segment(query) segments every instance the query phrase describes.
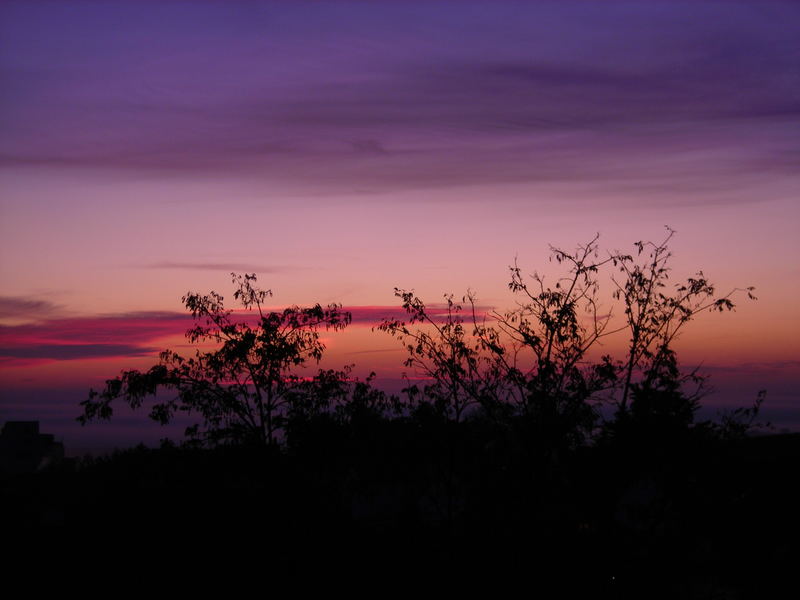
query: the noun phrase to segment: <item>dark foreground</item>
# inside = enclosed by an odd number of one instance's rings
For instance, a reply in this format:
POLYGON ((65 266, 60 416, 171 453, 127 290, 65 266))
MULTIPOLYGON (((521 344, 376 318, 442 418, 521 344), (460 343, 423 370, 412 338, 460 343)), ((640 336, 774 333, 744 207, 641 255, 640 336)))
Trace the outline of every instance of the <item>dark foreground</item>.
POLYGON ((246 447, 133 449, 106 458, 66 462, 41 473, 3 476, 1 491, 5 546, 17 548, 17 562, 47 569, 60 565, 98 574, 132 569, 141 575, 185 569, 211 580, 256 576, 283 583, 295 577, 321 578, 334 586, 380 577, 385 583, 433 578, 463 584, 524 582, 527 596, 554 587, 595 597, 744 598, 777 597, 782 585, 797 586, 792 580, 798 557, 800 491, 795 483, 800 456, 800 434, 724 440, 689 434, 674 440, 615 440, 568 452, 544 451, 511 436, 479 430, 480 426, 444 424, 439 431, 424 433, 407 423, 389 422, 365 432, 315 431, 298 447, 279 450, 246 447))

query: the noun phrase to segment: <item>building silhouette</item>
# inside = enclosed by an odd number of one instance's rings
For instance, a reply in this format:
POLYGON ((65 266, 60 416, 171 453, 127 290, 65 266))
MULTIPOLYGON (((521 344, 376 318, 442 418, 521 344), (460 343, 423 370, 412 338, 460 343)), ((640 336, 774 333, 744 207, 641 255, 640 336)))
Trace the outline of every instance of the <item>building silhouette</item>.
POLYGON ((0 473, 28 473, 38 471, 45 468, 49 465, 59 462, 64 458, 64 447, 62 443, 55 441, 53 435, 39 433, 39 421, 8 421, 4 425, 0 434, 0 473))

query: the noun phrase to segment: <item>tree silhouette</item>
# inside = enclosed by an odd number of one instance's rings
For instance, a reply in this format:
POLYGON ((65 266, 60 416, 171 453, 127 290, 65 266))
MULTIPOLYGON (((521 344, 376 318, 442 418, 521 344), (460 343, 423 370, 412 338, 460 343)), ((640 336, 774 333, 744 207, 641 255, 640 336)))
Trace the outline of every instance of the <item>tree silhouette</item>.
POLYGON ((524 417, 545 445, 556 447, 577 447, 594 434, 599 419, 597 404, 610 401, 616 404, 618 421, 636 418, 641 424, 657 422, 666 427, 684 428, 692 424, 701 397, 705 394, 705 377, 697 371, 682 372, 672 345, 685 325, 702 311, 729 311, 735 307, 732 297, 741 290, 754 300, 751 287, 720 295, 702 272, 670 287, 669 244, 675 232, 667 227, 667 237, 659 243, 638 241, 636 256, 615 252, 601 253, 597 235, 571 252, 552 246, 550 260, 567 268, 566 273, 550 283, 535 271, 528 279, 517 262, 510 269, 509 289, 521 299, 513 309, 478 318, 473 293, 467 293, 459 304, 447 294, 444 315, 433 316, 423 301, 412 292, 396 289, 410 320, 388 319, 377 328, 401 340, 408 354, 405 364, 429 379, 421 391, 410 385, 411 395, 430 400, 439 412, 458 422, 473 407, 524 417), (626 331, 631 336, 622 358, 604 354, 598 359, 589 359, 590 353, 606 337, 626 331), (609 277, 613 292, 607 300, 619 305, 604 306, 600 282, 609 277))
POLYGON ((597 416, 593 403, 599 393, 612 389, 617 380, 617 371, 609 355, 592 364, 586 360, 587 353, 604 337, 618 331, 609 328, 611 314, 600 314, 598 276, 603 267, 613 262, 614 256, 599 258, 598 234, 587 243, 580 245, 572 252, 551 246, 550 260, 568 267, 567 273, 550 285, 535 271, 527 282, 517 262, 510 269, 509 290, 522 297, 515 309, 494 315, 502 338, 509 340, 502 352, 496 344, 487 344, 504 371, 522 413, 533 422, 540 434, 548 437, 555 444, 579 445, 592 432, 597 416))
POLYGON ((611 277, 615 287, 614 297, 623 303, 626 328, 630 336, 625 359, 621 370, 622 388, 618 408, 618 418, 622 420, 632 417, 642 424, 647 422, 653 425, 657 422, 666 427, 685 427, 692 423, 700 401, 707 391, 705 386, 706 378, 695 369, 687 373, 681 372, 673 344, 686 324, 703 311, 732 311, 735 307, 732 297, 738 292, 746 292, 748 299, 754 299, 753 287, 735 288, 722 296, 717 293, 715 287, 701 271, 683 281, 669 284, 671 254, 668 244, 676 232, 668 227, 666 237, 659 243, 639 241, 634 244, 637 250, 636 258, 630 255, 614 254, 613 262, 622 277, 611 277), (695 386, 693 391, 687 391, 688 386, 695 386))
MULTIPOLYGON (((695 572, 718 569, 752 542, 763 546, 759 511, 784 497, 789 484, 754 501, 766 484, 775 485, 798 452, 765 448, 759 439, 746 439, 765 397, 761 392, 753 406, 723 413, 718 423, 695 420, 706 377, 696 370, 683 371, 674 342, 700 311, 733 311, 738 291, 752 298, 752 287, 723 294, 701 273, 678 281, 671 280, 670 229, 661 242, 637 242, 632 254, 602 251, 597 236, 571 250, 550 246, 550 257, 559 275, 527 274, 516 261, 510 268, 511 309, 484 309, 471 291, 459 299, 447 294, 442 304, 427 304, 411 290, 394 289, 406 314, 375 327, 403 344, 406 367, 421 375, 424 382, 408 386, 405 404, 352 374, 352 368, 321 370, 309 377, 303 368, 323 357, 322 330, 347 327, 351 316, 337 305, 269 311, 264 307, 270 292, 257 288, 254 275, 233 276, 239 312, 227 309, 220 294, 188 294, 182 299, 195 321, 186 338, 199 346, 191 358, 167 350, 149 371, 125 371, 83 402, 82 422, 110 417, 116 401, 137 408, 152 396, 151 417, 162 424, 183 413, 200 417, 189 438, 215 449, 169 446, 119 455, 108 472, 96 465, 97 490, 106 490, 108 473, 120 469, 133 483, 118 490, 117 498, 144 522, 162 523, 162 504, 144 510, 156 480, 176 506, 194 506, 190 521, 227 531, 229 516, 245 506, 260 506, 281 517, 259 520, 263 532, 295 544, 299 564, 309 566, 308 549, 347 539, 353 553, 338 546, 321 554, 318 562, 342 560, 339 570, 352 567, 354 551, 363 553, 361 566, 391 566, 414 552, 439 572, 517 572, 540 579, 556 573, 559 585, 579 571, 583 594, 619 590, 625 598, 655 580, 692 583, 695 572), (745 512, 753 525, 748 544, 740 541, 738 525, 745 512), (601 347, 616 335, 616 356, 601 347), (241 444, 250 442, 268 448, 267 453, 241 444), (774 463, 770 451, 784 457, 774 463), (748 475, 739 471, 750 460, 748 475), (687 557, 675 567, 674 556, 687 557)), ((77 515, 109 515, 106 496, 91 491, 74 497, 77 515)), ((784 516, 795 506, 785 501, 784 516)), ((285 544, 272 545, 283 556, 285 544)))
POLYGON ((412 403, 424 403, 430 405, 438 415, 459 423, 467 411, 477 406, 488 407, 496 404, 499 399, 498 392, 501 385, 491 361, 487 361, 484 338, 477 333, 481 326, 476 313, 474 297, 470 294, 463 297, 459 304, 452 295, 444 295, 445 304, 443 314, 431 313, 425 303, 411 291, 395 288, 395 295, 403 300, 403 307, 409 316, 408 322, 398 319, 386 319, 376 328, 391 335, 401 341, 408 353, 404 365, 415 370, 426 378, 428 382, 421 388, 412 384, 406 390, 412 403), (467 320, 462 316, 464 312, 463 303, 469 303, 470 312, 467 320))
POLYGON ((691 426, 705 388, 705 377, 697 371, 682 372, 673 345, 684 326, 702 311, 729 311, 735 307, 732 297, 741 290, 753 299, 752 287, 720 295, 702 272, 670 285, 669 244, 674 234, 670 228, 662 242, 635 242, 636 255, 613 252, 600 253, 597 235, 571 252, 552 246, 550 260, 567 268, 565 273, 550 282, 535 272, 528 278, 516 262, 510 269, 509 288, 517 299, 516 307, 504 312, 480 312, 471 291, 458 302, 448 294, 442 311, 434 311, 412 292, 395 288, 409 319, 387 319, 376 328, 399 339, 408 353, 405 365, 426 377, 424 386, 407 386, 408 403, 402 408, 393 397, 371 389, 371 379, 354 386, 351 368, 321 371, 310 377, 301 370, 310 362, 319 362, 325 349, 319 330, 345 328, 352 317, 338 305, 288 308, 280 312, 266 310, 264 304, 272 291, 257 288, 255 274, 231 274, 242 315, 226 308, 222 295, 189 293, 181 299, 196 323, 185 333, 189 342, 200 345, 190 358, 166 349, 149 371, 125 370, 82 403, 81 423, 111 417, 116 399, 138 409, 147 397, 156 397, 149 414, 157 423, 168 423, 179 413, 199 416, 201 421, 186 430, 190 438, 209 445, 236 442, 280 443, 291 430, 297 435, 324 413, 342 422, 357 414, 431 410, 438 418, 458 424, 476 412, 507 423, 513 418, 525 423, 525 435, 548 453, 579 447, 597 433, 602 401, 616 405, 616 431, 635 421, 646 429, 680 430, 691 426), (630 339, 622 357, 597 356, 596 348, 605 337, 627 331, 630 339), (612 294, 601 295, 602 276, 610 277, 612 294), (344 406, 353 400, 352 413, 344 406))
POLYGON ((196 344, 213 344, 215 349, 207 351, 196 349, 194 356, 188 358, 170 350, 161 352, 158 363, 145 372, 130 370, 107 382, 103 391, 90 390, 89 398, 81 403, 85 412, 78 419, 84 424, 96 419, 108 419, 113 415, 112 401, 120 399, 133 408, 139 408, 145 399, 162 391, 175 393, 164 399, 161 394, 150 410, 150 418, 162 424, 170 422, 177 413, 198 414, 203 421, 186 429, 186 433, 190 438, 208 445, 236 442, 274 444, 291 414, 307 414, 331 398, 342 394, 341 382, 348 380, 349 371, 321 371, 313 377, 304 376, 299 370, 309 361, 319 362, 326 347, 320 339, 320 329, 340 330, 350 323, 351 315, 333 303, 325 308, 318 304, 309 308, 293 306, 279 312, 265 310, 264 303, 272 292, 256 287, 256 274, 239 275, 232 273, 234 296, 250 318, 237 319, 233 311, 225 307, 224 298, 214 291, 206 295, 190 292, 181 299, 196 323, 186 333, 187 340, 196 344))

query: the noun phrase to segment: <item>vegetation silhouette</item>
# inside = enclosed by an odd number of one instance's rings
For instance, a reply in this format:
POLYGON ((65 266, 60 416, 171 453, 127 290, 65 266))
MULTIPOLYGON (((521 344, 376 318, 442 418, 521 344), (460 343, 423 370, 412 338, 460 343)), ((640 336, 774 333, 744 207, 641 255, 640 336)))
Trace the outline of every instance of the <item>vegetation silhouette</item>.
MULTIPOLYGON (((636 241, 637 255, 607 252, 601 256, 597 235, 571 252, 551 246, 551 261, 567 267, 567 272, 550 285, 535 271, 528 280, 517 262, 510 269, 509 289, 523 299, 511 310, 478 316, 475 294, 468 292, 459 303, 447 294, 444 316, 430 314, 424 302, 411 291, 395 289, 410 319, 387 319, 377 327, 400 340, 408 353, 406 364, 430 380, 420 389, 416 384, 405 389, 410 403, 427 403, 435 413, 459 423, 470 409, 478 408, 483 416, 518 417, 528 425, 526 434, 539 439, 544 450, 573 449, 609 433, 619 434, 622 427, 646 428, 687 428, 693 425, 700 400, 707 391, 706 378, 696 370, 682 372, 673 345, 684 326, 702 311, 730 311, 736 308, 732 298, 740 291, 755 300, 752 286, 720 295, 702 272, 670 285, 669 243, 675 232, 667 227, 667 236, 659 243, 636 241), (599 359, 588 360, 586 356, 607 337, 626 331, 630 338, 622 359, 603 354, 599 359), (624 315, 621 324, 614 321, 614 308, 601 305, 599 276, 610 267, 617 270, 608 278, 624 315), (615 406, 615 419, 600 425, 600 408, 604 403, 615 406)), ((746 433, 745 419, 751 426, 763 399, 762 392, 753 407, 732 412, 720 431, 746 433), (739 428, 729 421, 739 417, 739 428)))
MULTIPOLYGON (((112 400, 122 399, 132 408, 139 408, 146 397, 155 396, 160 390, 173 391, 177 394, 154 404, 149 417, 165 425, 178 413, 199 414, 203 421, 186 429, 186 435, 192 442, 210 445, 235 443, 276 445, 289 419, 302 420, 326 408, 333 400, 346 394, 346 385, 351 379, 349 366, 340 371, 322 370, 310 377, 301 371, 308 361, 319 362, 326 347, 320 338, 320 329, 341 330, 351 322, 351 315, 333 303, 325 308, 318 304, 309 308, 293 306, 279 312, 265 310, 264 303, 273 292, 256 287, 256 274, 231 274, 235 285, 234 297, 245 311, 254 312, 256 319, 236 318, 232 310, 226 308, 223 297, 215 292, 205 295, 190 292, 181 299, 196 323, 185 335, 191 343, 213 343, 216 347, 210 351, 195 350, 195 356, 187 358, 169 350, 161 352, 159 363, 145 372, 130 370, 107 382, 103 391, 90 391, 89 398, 81 403, 85 411, 78 420, 84 424, 96 418, 108 419, 113 415, 112 400)), ((356 403, 380 399, 380 395, 368 395, 363 384, 356 387, 356 403)))
MULTIPOLYGON (((536 272, 528 278, 516 262, 510 269, 509 288, 517 300, 515 309, 484 311, 471 291, 458 301, 450 294, 435 311, 412 291, 395 289, 408 317, 384 320, 375 328, 398 339, 407 353, 406 367, 425 377, 394 397, 375 387, 373 376, 358 382, 350 366, 306 376, 302 368, 324 355, 319 331, 346 327, 351 317, 338 305, 268 311, 254 275, 232 276, 242 314, 225 309, 222 296, 189 294, 183 300, 197 322, 187 335, 191 341, 214 342, 187 359, 167 350, 149 372, 125 371, 83 402, 82 423, 111 417, 116 400, 137 408, 154 395, 151 417, 163 423, 184 412, 202 418, 182 445, 167 444, 156 450, 141 448, 79 463, 70 477, 53 484, 65 525, 115 521, 116 510, 135 517, 125 526, 137 531, 162 528, 163 514, 147 502, 157 492, 160 504, 184 507, 170 524, 182 540, 194 539, 193 524, 228 549, 236 532, 268 541, 263 559, 274 568, 356 569, 361 577, 378 573, 393 578, 401 567, 408 576, 500 576, 605 597, 673 597, 745 595, 765 589, 761 574, 792 565, 791 533, 800 533, 792 508, 799 497, 783 475, 800 456, 798 436, 751 437, 765 395, 760 392, 752 407, 731 410, 715 421, 696 418, 701 398, 708 390, 703 373, 682 369, 674 347, 679 334, 701 311, 733 311, 738 293, 752 298, 752 287, 720 294, 702 273, 672 283, 668 247, 674 234, 670 229, 661 242, 636 242, 634 253, 602 252, 597 235, 571 252, 551 246, 551 261, 566 271, 552 282, 536 272), (618 357, 600 352, 600 344, 616 334, 629 340, 618 357), (765 519, 790 537, 765 535, 760 523, 765 519), (241 507, 259 507, 256 519, 241 507)), ((26 508, 29 520, 42 513, 26 508)))

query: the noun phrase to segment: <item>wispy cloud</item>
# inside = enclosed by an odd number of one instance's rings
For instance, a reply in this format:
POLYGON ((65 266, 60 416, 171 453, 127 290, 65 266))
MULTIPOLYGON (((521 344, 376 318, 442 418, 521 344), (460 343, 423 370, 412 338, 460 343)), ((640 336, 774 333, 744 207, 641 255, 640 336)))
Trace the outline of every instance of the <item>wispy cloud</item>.
MULTIPOLYGON (((100 316, 48 319, 21 325, 0 325, 0 364, 7 366, 33 361, 53 361, 130 356, 134 357, 152 355, 163 348, 161 344, 163 340, 182 335, 193 323, 191 315, 175 312, 137 312, 100 316)), ((375 327, 386 319, 408 320, 408 314, 399 306, 346 306, 341 309, 351 314, 353 327, 375 327)), ((427 314, 436 322, 443 322, 447 316, 447 309, 444 305, 434 304, 426 307, 427 314)), ((256 326, 258 315, 254 311, 236 311, 232 318, 256 326)), ((476 310, 479 316, 485 314, 489 307, 478 306, 476 310)), ((279 311, 284 309, 275 307, 267 309, 279 311)))
POLYGON ((280 273, 297 269, 281 266, 273 266, 257 265, 248 263, 222 262, 192 262, 170 261, 159 261, 143 265, 143 267, 149 269, 201 270, 208 271, 217 271, 259 273, 267 274, 272 273, 280 273))
POLYGON ((138 312, 109 315, 38 320, 34 323, 9 326, 0 324, 0 366, 8 368, 48 362, 84 359, 101 359, 117 357, 138 357, 152 355, 164 348, 159 346, 160 340, 182 334, 191 324, 191 318, 186 314, 166 312, 138 312))
POLYGON ((702 367, 710 372, 738 373, 736 372, 782 373, 800 375, 800 361, 796 360, 772 360, 774 361, 746 362, 729 365, 710 365, 702 367))
MULTIPOLYGON (((352 323, 375 326, 386 320, 409 321, 410 315, 401 306, 355 306, 342 308, 352 314, 352 323)), ((446 305, 439 303, 425 305, 425 312, 432 321, 439 323, 444 322, 448 316, 448 309, 446 305)), ((476 305, 475 310, 476 317, 480 319, 494 308, 490 306, 476 305)), ((457 313, 465 322, 472 319, 471 310, 463 310, 457 313)))
POLYGON ((174 312, 158 312, 152 311, 82 317, 51 319, 34 324, 11 326, 0 326, 0 340, 14 339, 40 342, 42 343, 74 340, 83 343, 96 343, 125 340, 129 343, 152 339, 174 333, 176 328, 189 326, 191 319, 190 315, 174 312))
POLYGON ((364 350, 348 352, 347 354, 354 355, 369 354, 392 353, 404 353, 406 349, 400 348, 389 348, 385 349, 364 350))
MULTIPOLYGON (((797 7, 786 2, 763 10, 745 3, 604 3, 602 9, 587 3, 499 3, 462 10, 427 2, 401 10, 383 2, 354 8, 338 3, 316 7, 313 17, 301 9, 282 8, 280 16, 241 5, 236 12, 206 5, 165 9, 179 22, 191 12, 192 29, 165 29, 125 3, 104 11, 79 3, 63 16, 87 42, 61 49, 57 18, 37 24, 55 29, 54 42, 31 46, 32 35, 10 36, 6 68, 13 74, 0 147, 0 162, 19 164, 182 172, 247 175, 295 186, 338 192, 366 188, 376 191, 501 183, 590 182, 624 191, 712 193, 745 185, 764 175, 764 164, 788 177, 796 172, 797 137, 791 126, 800 114, 800 83, 793 73, 800 55, 796 33, 788 24, 800 18, 797 7), (238 34, 218 39, 226 52, 211 46, 165 55, 163 47, 190 47, 181 39, 217 30, 223 22, 238 34), (66 51, 75 71, 52 68, 55 50, 66 51), (111 40, 97 24, 107 19, 123 24, 111 40), (277 17, 288 26, 265 42, 264 32, 277 17), (136 45, 142 30, 151 31, 154 44, 136 45), (88 10, 96 26, 84 30, 79 17, 88 10), (98 54, 90 49, 101 42, 114 51, 98 54), (474 37, 472 44, 461 44, 466 31, 474 37), (81 92, 71 87, 79 76, 81 92)), ((30 19, 21 8, 8 17, 24 31, 30 19)), ((158 268, 207 268, 167 264, 158 268)))
POLYGON ((41 319, 49 317, 61 310, 61 307, 49 301, 15 296, 0 296, 0 319, 41 319))
POLYGON ((19 359, 64 360, 129 356, 143 356, 154 353, 158 349, 133 345, 119 344, 38 344, 9 347, 0 347, 0 359, 19 359))

